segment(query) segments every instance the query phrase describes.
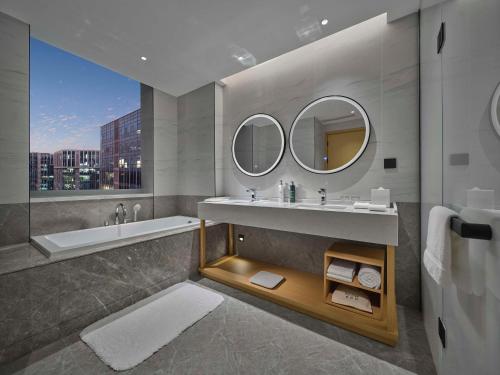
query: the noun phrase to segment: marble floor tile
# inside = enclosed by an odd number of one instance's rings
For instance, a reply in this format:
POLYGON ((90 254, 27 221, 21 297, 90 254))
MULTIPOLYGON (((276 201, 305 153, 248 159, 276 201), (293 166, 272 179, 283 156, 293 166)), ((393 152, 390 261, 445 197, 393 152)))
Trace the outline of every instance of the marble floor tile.
MULTIPOLYGON (((225 301, 214 311, 138 366, 122 373, 127 374, 338 374, 435 374, 432 364, 419 314, 405 309, 400 309, 401 342, 395 349, 262 300, 207 279, 200 279, 197 284, 224 293, 225 301)), ((36 375, 55 374, 115 374, 79 339, 77 334, 73 334, 0 368, 0 374, 36 375)))

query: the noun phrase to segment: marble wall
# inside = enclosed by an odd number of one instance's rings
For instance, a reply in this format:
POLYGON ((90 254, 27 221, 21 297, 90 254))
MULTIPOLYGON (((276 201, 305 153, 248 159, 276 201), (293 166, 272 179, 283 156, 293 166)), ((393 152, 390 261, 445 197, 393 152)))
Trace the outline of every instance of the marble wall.
MULTIPOLYGON (((106 220, 110 226, 114 224, 116 207, 119 203, 123 203, 127 211, 127 217, 131 222, 133 218, 133 205, 140 204, 141 208, 138 214, 138 221, 153 219, 154 208, 152 195, 147 197, 119 198, 105 198, 85 200, 72 200, 58 201, 56 200, 41 202, 32 201, 30 205, 30 236, 91 228, 103 226, 106 220)), ((120 220, 123 219, 120 212, 120 220)))
POLYGON ((0 13, 0 73, 0 173, 3 177, 0 186, 0 247, 27 240, 28 236, 28 214, 27 203, 29 198, 28 183, 29 125, 28 91, 29 83, 29 25, 15 19, 7 15, 0 13))
POLYGON ((0 247, 6 246, 28 241, 29 237, 29 203, 13 203, 11 204, 0 204, 0 247))
MULTIPOLYGON (((104 198, 84 200, 69 200, 59 201, 55 200, 42 202, 31 202, 30 229, 30 236, 92 228, 102 226, 107 221, 110 226, 114 224, 116 204, 123 203, 127 211, 127 217, 130 222, 133 218, 133 206, 138 203, 142 206, 138 214, 138 221, 177 215, 197 217, 197 203, 207 197, 200 195, 137 196, 137 197, 115 198, 104 198)), ((27 225, 16 225, 5 235, 13 238, 12 243, 19 243, 28 240, 27 225)), ((13 216, 10 220, 14 224, 21 205, 0 205, 0 223, 4 214, 13 216), (1 211, 5 207, 10 207, 10 211, 1 211)), ((27 204, 23 207, 27 212, 27 204)), ((122 217, 120 213, 120 221, 122 217)))
POLYGON ((224 160, 222 164, 224 173, 223 194, 228 195, 245 195, 246 187, 256 187, 260 196, 277 198, 279 181, 294 181, 297 186, 297 198, 318 198, 317 189, 323 187, 327 189, 329 199, 347 194, 369 199, 370 189, 381 186, 391 189, 392 199, 399 202, 419 202, 419 100, 418 15, 414 14, 388 24, 384 15, 379 16, 285 54, 265 63, 223 79, 224 160), (241 121, 250 115, 263 112, 272 115, 282 124, 287 135, 295 117, 305 105, 320 97, 335 94, 351 97, 364 107, 370 119, 372 133, 367 149, 359 160, 349 168, 336 174, 325 175, 315 174, 301 168, 294 160, 288 147, 281 162, 275 170, 267 175, 256 178, 247 176, 240 172, 232 161, 231 144, 234 133, 241 121), (383 158, 397 158, 397 168, 385 170, 383 166, 383 158))
POLYGON ((155 130, 154 101, 153 88, 142 83, 140 86, 141 114, 141 184, 143 192, 153 193, 154 189, 155 172, 154 167, 154 150, 155 152, 154 143, 155 130))
POLYGON ((179 195, 176 197, 177 201, 177 214, 180 215, 190 216, 197 217, 198 215, 198 210, 197 203, 207 198, 207 196, 203 195, 179 195))
POLYGON ((155 197, 177 195, 178 165, 178 150, 180 146, 178 143, 178 124, 177 98, 153 88, 154 114, 154 193, 155 197))
POLYGON ((171 216, 175 216, 180 214, 177 207, 178 203, 177 195, 158 196, 154 195, 154 218, 158 218, 171 216))
MULTIPOLYGON (((197 278, 199 262, 199 231, 195 230, 133 245, 118 248, 81 257, 44 265, 16 272, 0 275, 0 341, 0 364, 10 361, 24 354, 77 331, 98 320, 167 287, 192 277, 197 278)), ((223 225, 207 227, 208 254, 207 258, 211 260, 221 256, 225 252, 227 227, 223 225)))
POLYGON ((177 195, 185 195, 214 196, 215 190, 215 83, 211 83, 184 95, 178 97, 178 132, 177 136, 178 146, 178 166, 177 195))
POLYGON ((214 110, 215 116, 215 141, 214 145, 215 167, 215 196, 222 196, 224 192, 223 166, 224 154, 224 139, 223 134, 224 130, 223 121, 223 87, 217 83, 214 85, 215 93, 215 106, 214 110))
MULTIPOLYGON (((297 186, 297 198, 319 198, 317 191, 321 186, 327 189, 329 200, 344 195, 354 195, 366 199, 370 199, 370 189, 382 186, 391 189, 392 200, 397 202, 400 209, 399 236, 400 245, 397 250, 397 303, 420 309, 420 275, 419 138, 419 67, 418 44, 419 28, 418 15, 414 14, 388 24, 384 15, 369 20, 252 68, 224 79, 223 98, 223 161, 215 166, 223 170, 223 186, 221 195, 246 195, 246 187, 256 187, 258 197, 278 197, 278 184, 280 180, 287 182, 293 180, 297 186), (333 94, 349 96, 361 104, 369 116, 372 134, 366 151, 354 165, 339 173, 327 175, 313 174, 303 169, 295 162, 288 147, 281 162, 274 171, 265 176, 256 178, 243 175, 232 162, 231 147, 233 134, 242 120, 254 113, 268 113, 277 119, 288 134, 294 118, 306 104, 320 97, 333 94), (384 170, 383 158, 397 158, 397 168, 384 170)), ((312 272, 321 272, 322 255, 329 240, 282 232, 266 231, 261 238, 251 228, 244 228, 254 240, 238 245, 245 255, 273 262, 282 262, 312 272)))

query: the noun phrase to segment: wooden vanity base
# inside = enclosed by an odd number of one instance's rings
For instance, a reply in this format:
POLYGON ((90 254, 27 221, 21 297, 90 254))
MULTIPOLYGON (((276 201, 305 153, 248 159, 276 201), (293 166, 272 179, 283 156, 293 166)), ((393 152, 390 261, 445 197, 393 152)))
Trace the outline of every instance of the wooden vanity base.
MULTIPOLYGON (((221 258, 200 268, 200 273, 205 277, 242 290, 300 312, 358 333, 389 345, 395 345, 398 341, 398 333, 394 281, 394 247, 387 245, 386 260, 386 287, 384 291, 386 302, 381 307, 377 318, 354 313, 345 309, 325 303, 323 276, 249 259, 233 255, 233 242, 229 241, 228 255, 221 258), (269 289, 250 283, 249 278, 259 271, 267 271, 283 275, 286 280, 274 289, 269 289)), ((200 238, 200 255, 205 253, 206 240, 200 238)), ((232 225, 229 224, 229 235, 233 235, 232 225)), ((205 231, 201 230, 200 235, 205 237, 205 231)), ((204 222, 200 227, 204 229, 204 222)))

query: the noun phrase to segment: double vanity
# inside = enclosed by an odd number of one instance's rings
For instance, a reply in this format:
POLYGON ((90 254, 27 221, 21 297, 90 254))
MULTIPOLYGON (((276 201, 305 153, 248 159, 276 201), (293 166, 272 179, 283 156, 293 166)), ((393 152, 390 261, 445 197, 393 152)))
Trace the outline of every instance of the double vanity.
POLYGON ((398 234, 398 221, 397 206, 388 209, 384 212, 370 211, 366 209, 355 209, 351 203, 339 202, 329 202, 325 204, 305 202, 291 203, 268 200, 226 199, 208 200, 198 203, 198 218, 227 223, 321 236, 354 241, 387 245, 397 246, 398 234))
MULTIPOLYGON (((198 216, 200 220, 200 273, 206 277, 240 289, 298 311, 340 326, 388 344, 396 345, 398 338, 395 292, 395 248, 398 243, 398 214, 396 205, 383 212, 377 212, 364 209, 356 209, 350 204, 344 202, 310 203, 306 202, 284 203, 272 200, 252 200, 225 198, 216 198, 198 203, 198 216), (325 250, 325 275, 319 275, 241 257, 235 254, 234 225, 241 225, 328 237, 332 238, 333 246, 325 250), (368 314, 346 307, 329 303, 332 290, 338 285, 336 280, 329 279, 326 275, 327 262, 332 256, 352 261, 378 265, 383 269, 382 286, 379 290, 366 292, 373 295, 374 306, 373 313, 368 314), (205 220, 228 223, 228 242, 227 255, 210 263, 206 263, 206 235, 205 220), (284 276, 284 282, 272 289, 265 288, 250 282, 250 278, 261 270, 284 276)), ((361 287, 356 280, 343 283, 352 287, 361 287)), ((285 248, 282 256, 286 256, 285 248)))
MULTIPOLYGON (((398 211, 395 203, 390 204, 389 189, 373 189, 370 202, 361 202, 360 196, 353 201, 347 200, 329 201, 327 195, 328 174, 339 173, 335 178, 342 178, 342 172, 351 167, 361 158, 369 143, 371 131, 368 115, 361 105, 351 98, 338 95, 321 97, 306 105, 298 114, 290 127, 288 143, 291 156, 308 174, 325 175, 324 184, 319 190, 320 200, 297 199, 295 182, 277 184, 279 199, 256 199, 255 189, 250 187, 251 199, 211 198, 197 204, 200 222, 200 273, 206 277, 246 291, 255 295, 391 345, 396 345, 398 337, 395 291, 395 248, 398 244, 398 211), (236 252, 234 226, 238 225, 332 238, 329 248, 302 250, 323 254, 323 266, 315 274, 239 256, 236 252), (206 262, 207 245, 205 225, 207 220, 228 224, 227 255, 210 263, 206 262), (366 270, 374 275, 377 281, 375 288, 366 284, 366 270), (351 274, 347 277, 340 275, 347 270, 351 274)), ((259 178, 273 172, 284 156, 287 142, 284 128, 273 116, 261 113, 252 115, 243 120, 236 129, 232 142, 233 171, 237 179, 244 173, 244 182, 253 177, 259 186, 259 178)), ((301 195, 307 190, 307 179, 302 174, 301 195)), ((282 256, 287 258, 287 248, 281 248, 282 256)), ((275 196, 275 191, 266 195, 275 196)))

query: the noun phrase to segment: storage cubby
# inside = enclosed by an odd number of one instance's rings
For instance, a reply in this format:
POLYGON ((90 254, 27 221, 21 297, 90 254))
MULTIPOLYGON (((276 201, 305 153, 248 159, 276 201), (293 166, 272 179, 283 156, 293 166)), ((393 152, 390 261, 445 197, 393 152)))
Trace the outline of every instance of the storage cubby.
POLYGON ((370 317, 381 321, 385 315, 385 285, 386 281, 385 272, 385 258, 386 248, 368 245, 364 245, 349 243, 335 243, 324 253, 324 302, 328 304, 345 310, 355 314, 370 317), (327 275, 327 271, 330 264, 336 258, 351 261, 357 263, 358 265, 363 264, 375 266, 380 268, 381 276, 381 288, 375 289, 364 286, 358 281, 358 270, 356 273, 352 282, 332 278, 327 275), (337 286, 342 284, 362 290, 369 298, 372 305, 372 313, 361 310, 354 307, 336 303, 332 301, 332 295, 337 286))

